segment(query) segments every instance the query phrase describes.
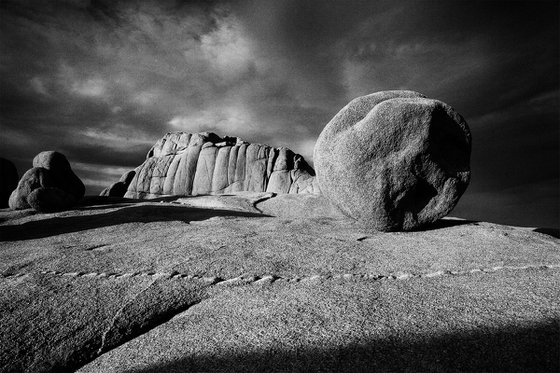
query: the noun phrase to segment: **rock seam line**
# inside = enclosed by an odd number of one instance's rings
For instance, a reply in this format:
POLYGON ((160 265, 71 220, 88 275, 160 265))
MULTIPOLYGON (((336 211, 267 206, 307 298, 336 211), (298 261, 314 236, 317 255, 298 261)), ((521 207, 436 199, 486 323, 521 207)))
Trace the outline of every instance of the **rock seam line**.
MULTIPOLYGON (((560 264, 544 264, 542 265, 508 266, 498 266, 486 268, 476 268, 468 270, 439 270, 434 272, 424 273, 400 273, 384 275, 385 274, 346 274, 318 275, 286 277, 271 274, 262 276, 254 275, 244 275, 227 279, 215 276, 205 276, 180 273, 176 271, 172 272, 139 272, 123 273, 101 272, 88 272, 90 273, 79 272, 40 271, 39 274, 67 277, 104 278, 109 279, 113 279, 137 277, 148 277, 160 279, 175 279, 198 280, 209 283, 211 285, 234 285, 259 284, 270 283, 278 281, 291 282, 302 282, 316 280, 330 280, 334 279, 353 280, 405 280, 415 278, 432 278, 448 276, 456 276, 483 273, 491 273, 501 271, 539 270, 560 269, 560 264)), ((4 275, 0 274, 0 278, 11 279, 22 277, 34 273, 20 273, 4 275)))

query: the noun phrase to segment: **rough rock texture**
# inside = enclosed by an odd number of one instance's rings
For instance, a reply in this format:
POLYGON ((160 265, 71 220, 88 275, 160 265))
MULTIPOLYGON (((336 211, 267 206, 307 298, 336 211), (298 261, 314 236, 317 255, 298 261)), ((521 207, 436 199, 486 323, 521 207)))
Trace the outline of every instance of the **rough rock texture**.
POLYGON ((37 211, 46 213, 59 211, 67 209, 74 205, 77 201, 74 196, 57 187, 40 187, 35 189, 27 196, 26 200, 29 206, 37 211))
POLYGON ((559 372, 560 310, 560 239, 524 228, 446 218, 424 231, 379 233, 366 231, 349 219, 334 219, 319 196, 304 194, 280 195, 245 193, 232 195, 175 197, 110 204, 106 202, 54 214, 35 214, 31 211, 0 211, 0 372, 11 372, 145 372, 559 372), (285 217, 291 206, 306 206, 304 215, 285 217))
POLYGON ((40 167, 33 167, 24 173, 24 174, 19 181, 17 187, 12 193, 9 200, 9 205, 11 209, 25 209, 30 207, 27 201, 27 198, 32 191, 42 187, 46 188, 55 186, 55 184, 51 174, 47 169, 40 167))
POLYGON ((51 172, 55 185, 59 188, 72 195, 78 200, 84 196, 85 192, 85 187, 83 183, 79 178, 72 170, 67 158, 61 153, 54 151, 43 151, 33 158, 33 167, 43 167, 51 172))
POLYGON ((124 197, 128 188, 136 173, 134 170, 131 170, 122 175, 121 179, 102 191, 99 196, 118 197, 124 197))
POLYGON ((468 185, 470 178, 471 135, 465 120, 448 105, 440 101, 431 99, 412 91, 384 91, 357 98, 353 100, 335 115, 320 134, 314 150, 314 159, 318 182, 322 193, 348 216, 360 222, 367 228, 386 231, 401 230, 410 230, 435 221, 449 213, 456 204, 468 185))
POLYGON ((11 193, 17 186, 19 178, 15 165, 10 161, 4 158, 0 158, 0 208, 8 207, 8 201, 11 193))
POLYGON ((224 194, 242 191, 284 193, 308 193, 316 192, 314 172, 301 156, 286 148, 275 148, 265 145, 247 143, 236 137, 222 137, 208 132, 192 134, 181 132, 167 134, 154 145, 148 153, 146 161, 135 170, 135 174, 124 197, 131 198, 154 198, 165 195, 183 195, 224 194))
POLYGON ((46 151, 38 154, 33 160, 33 167, 24 174, 18 183, 17 187, 12 193, 9 200, 9 205, 11 209, 24 209, 32 207, 38 211, 45 212, 50 212, 63 210, 69 208, 83 197, 85 192, 85 187, 81 180, 74 174, 67 159, 63 154, 53 151, 46 151), (33 193, 36 189, 42 188, 40 192, 33 193))

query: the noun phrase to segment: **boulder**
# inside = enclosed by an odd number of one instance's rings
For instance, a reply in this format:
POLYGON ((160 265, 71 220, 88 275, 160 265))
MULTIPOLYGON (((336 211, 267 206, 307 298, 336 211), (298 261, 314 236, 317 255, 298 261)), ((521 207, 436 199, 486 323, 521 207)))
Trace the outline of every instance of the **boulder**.
POLYGON ((77 202, 76 197, 57 187, 42 187, 35 189, 28 195, 26 200, 29 206, 40 212, 47 213, 61 211, 68 209, 77 202))
POLYGON ((19 179, 16 167, 14 165, 12 162, 4 158, 0 158, 0 208, 8 207, 8 202, 11 192, 16 189, 19 179))
POLYGON ((237 137, 221 137, 211 132, 193 133, 176 132, 167 134, 151 148, 144 163, 137 168, 124 197, 131 198, 155 198, 167 195, 188 195, 225 194, 235 192, 311 193, 318 191, 314 182, 314 171, 301 156, 286 148, 275 148, 261 144, 250 144, 237 137))
POLYGON ((66 157, 61 153, 54 151, 45 151, 38 154, 33 160, 33 167, 43 167, 51 172, 57 187, 76 197, 77 200, 83 198, 85 191, 85 187, 82 181, 74 174, 66 157))
POLYGON ((85 187, 81 180, 74 174, 66 157, 60 153, 53 151, 46 151, 38 154, 33 160, 33 167, 24 174, 20 180, 16 188, 12 193, 9 200, 9 207, 12 209, 24 209, 32 207, 38 211, 44 212, 59 211, 69 208, 83 197, 85 192, 85 187), (36 189, 42 189, 40 191, 33 193, 36 189))
POLYGON ((467 187, 470 179, 471 134, 465 120, 450 106, 440 101, 427 98, 419 93, 411 91, 384 91, 357 98, 353 100, 335 115, 320 134, 314 150, 314 159, 320 191, 346 215, 360 222, 365 228, 385 231, 410 230, 435 221, 446 215, 452 210, 467 187))
POLYGON ((118 197, 120 198, 124 197, 130 183, 134 177, 136 173, 134 170, 131 170, 122 175, 120 180, 112 184, 107 188, 104 189, 100 194, 100 196, 114 197, 118 197))
POLYGON ((13 210, 26 209, 30 207, 27 201, 28 195, 35 189, 43 187, 54 187, 55 185, 51 172, 45 168, 39 167, 34 167, 25 172, 19 181, 15 190, 13 190, 9 199, 9 207, 13 210))

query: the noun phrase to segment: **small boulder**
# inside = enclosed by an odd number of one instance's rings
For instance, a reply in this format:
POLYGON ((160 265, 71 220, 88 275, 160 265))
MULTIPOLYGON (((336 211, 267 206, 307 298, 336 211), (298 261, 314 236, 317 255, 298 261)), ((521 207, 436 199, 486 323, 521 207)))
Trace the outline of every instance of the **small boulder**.
POLYGON ((9 198, 12 192, 16 189, 19 179, 16 167, 14 165, 12 162, 4 158, 0 158, 0 208, 8 207, 9 198))
POLYGON ((122 175, 119 181, 122 182, 128 187, 133 179, 136 173, 134 170, 130 170, 122 175))
POLYGON ((25 209, 30 207, 27 201, 27 197, 35 189, 43 187, 54 187, 55 185, 51 172, 45 168, 39 167, 33 167, 26 172, 19 181, 15 190, 13 190, 9 199, 9 206, 12 210, 25 209))
POLYGON ((383 91, 354 99, 337 114, 326 126, 319 137, 314 150, 314 161, 320 190, 328 198, 346 215, 362 223, 365 228, 385 231, 410 230, 435 221, 446 215, 452 210, 467 187, 470 180, 471 137, 469 128, 463 118, 448 105, 440 101, 427 98, 419 93, 411 91, 383 91))
POLYGON ((106 196, 113 197, 120 197, 122 198, 125 194, 127 190, 128 186, 124 182, 120 181, 113 183, 112 185, 107 188, 107 191, 106 196))
POLYGON ((60 153, 52 151, 46 151, 40 153, 34 158, 33 163, 34 167, 27 171, 20 180, 16 188, 12 193, 9 200, 9 207, 12 209, 24 209, 32 207, 38 211, 45 212, 59 211, 70 207, 84 197, 85 187, 81 180, 74 174, 66 157, 60 153), (33 192, 38 189, 45 189, 34 193, 33 192))
POLYGON ((128 188, 136 173, 134 170, 131 170, 122 175, 119 181, 112 184, 107 188, 103 189, 99 196, 113 197, 117 197, 121 198, 125 195, 128 188))
POLYGON ((85 191, 85 187, 82 181, 74 174, 66 157, 61 153, 54 151, 43 151, 33 158, 33 167, 42 167, 52 172, 53 177, 57 187, 76 197, 77 200, 83 198, 85 191))
POLYGON ((34 208, 37 211, 45 213, 61 211, 68 209, 77 202, 76 198, 72 195, 59 188, 53 187, 41 187, 36 189, 35 189, 28 195, 26 200, 30 207, 34 208))

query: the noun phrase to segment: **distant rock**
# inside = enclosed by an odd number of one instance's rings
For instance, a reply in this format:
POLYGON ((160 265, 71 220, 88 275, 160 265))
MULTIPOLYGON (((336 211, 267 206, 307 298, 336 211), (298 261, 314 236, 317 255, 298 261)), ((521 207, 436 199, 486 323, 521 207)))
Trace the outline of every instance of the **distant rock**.
POLYGON ((20 180, 16 188, 12 193, 9 200, 9 205, 11 209, 25 209, 30 207, 42 212, 51 212, 64 210, 70 207, 82 198, 85 192, 85 187, 81 180, 74 174, 67 159, 63 154, 52 151, 46 151, 38 154, 33 161, 33 167, 24 174, 20 180))
POLYGON ((54 151, 43 151, 36 156, 33 160, 33 167, 42 167, 50 171, 51 171, 55 183, 57 187, 72 195, 79 200, 85 195, 85 187, 83 183, 73 171, 66 157, 61 153, 54 151))
POLYGON ((12 210, 25 209, 30 207, 26 199, 33 190, 43 187, 54 187, 55 185, 53 178, 49 170, 41 167, 33 167, 24 173, 21 179, 20 179, 16 188, 11 194, 9 201, 9 206, 12 210))
POLYGON ((246 191, 251 192, 295 193, 310 193, 317 192, 313 170, 301 156, 286 148, 274 148, 267 145, 250 144, 236 137, 221 137, 213 133, 205 132, 192 134, 183 132, 167 134, 151 148, 144 163, 135 169, 135 174, 128 187, 125 198, 155 198, 166 195, 186 195, 223 194, 246 191))
POLYGON ((119 181, 112 184, 107 188, 104 189, 100 194, 100 196, 117 197, 123 198, 128 188, 136 173, 134 170, 131 170, 122 175, 121 179, 119 181))
POLYGON ((326 126, 319 137, 314 150, 314 158, 318 183, 322 193, 348 216, 361 222, 365 227, 383 231, 400 230, 410 230, 434 221, 446 215, 452 210, 467 187, 470 179, 470 165, 471 137, 469 128, 463 118, 448 105, 440 101, 427 98, 419 93, 411 91, 384 91, 357 98, 344 107, 326 126))
POLYGON ((4 158, 0 158, 0 208, 8 207, 8 201, 11 193, 17 186, 19 178, 16 168, 12 162, 4 158))
POLYGON ((76 197, 57 187, 41 187, 36 189, 35 189, 28 195, 26 200, 30 207, 31 207, 37 211, 46 213, 64 210, 69 208, 77 202, 76 197))

